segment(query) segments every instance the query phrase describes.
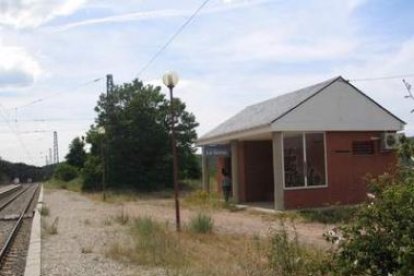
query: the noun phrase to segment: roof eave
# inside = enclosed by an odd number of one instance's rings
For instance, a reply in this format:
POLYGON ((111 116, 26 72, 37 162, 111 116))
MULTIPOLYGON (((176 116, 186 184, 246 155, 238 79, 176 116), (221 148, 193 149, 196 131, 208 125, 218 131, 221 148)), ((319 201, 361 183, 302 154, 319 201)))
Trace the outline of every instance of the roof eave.
POLYGON ((247 138, 250 136, 258 135, 259 134, 268 133, 272 132, 271 125, 269 124, 265 124, 267 125, 258 126, 256 127, 243 130, 231 132, 220 135, 203 138, 203 137, 199 138, 196 142, 196 146, 201 146, 211 144, 222 144, 227 143, 232 140, 247 138))

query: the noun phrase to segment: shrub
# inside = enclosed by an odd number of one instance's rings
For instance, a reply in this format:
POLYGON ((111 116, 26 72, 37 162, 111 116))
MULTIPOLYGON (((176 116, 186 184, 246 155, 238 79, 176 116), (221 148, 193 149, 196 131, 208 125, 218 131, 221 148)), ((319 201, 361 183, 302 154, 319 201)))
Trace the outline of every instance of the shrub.
POLYGON ((78 175, 78 169, 66 163, 60 163, 55 170, 54 174, 55 178, 59 180, 66 181, 66 182, 75 179, 78 175))
POLYGON ((87 191, 93 191, 100 190, 102 187, 102 175, 103 171, 102 164, 100 160, 97 156, 89 155, 88 155, 85 163, 82 172, 83 183, 82 190, 87 191))
POLYGON ((43 205, 42 206, 39 210, 41 216, 48 216, 50 212, 49 213, 49 208, 47 206, 43 205))
POLYGON ((293 237, 290 237, 282 218, 281 223, 281 229, 271 231, 270 235, 270 247, 268 255, 269 264, 273 275, 325 275, 326 272, 324 267, 325 257, 323 254, 319 255, 317 251, 309 249, 299 243, 297 232, 293 230, 293 237))
POLYGON ((366 203, 356 215, 355 223, 341 228, 344 239, 335 255, 335 266, 338 274, 345 275, 414 275, 414 187, 414 173, 409 169, 401 169, 392 174, 386 174, 378 178, 371 181, 376 195, 375 199, 370 203, 366 203))
POLYGON ((203 233, 203 234, 207 233, 212 232, 213 226, 213 220, 210 216, 205 214, 200 213, 193 217, 192 216, 189 226, 190 230, 195 233, 203 233))

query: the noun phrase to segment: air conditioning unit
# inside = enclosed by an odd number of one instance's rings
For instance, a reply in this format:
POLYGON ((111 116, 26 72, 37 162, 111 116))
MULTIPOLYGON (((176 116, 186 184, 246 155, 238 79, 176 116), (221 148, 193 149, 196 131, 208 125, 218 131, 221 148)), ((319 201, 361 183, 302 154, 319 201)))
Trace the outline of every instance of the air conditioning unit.
POLYGON ((383 133, 382 138, 382 149, 388 151, 386 150, 390 150, 397 149, 400 144, 401 136, 400 134, 396 133, 383 133))

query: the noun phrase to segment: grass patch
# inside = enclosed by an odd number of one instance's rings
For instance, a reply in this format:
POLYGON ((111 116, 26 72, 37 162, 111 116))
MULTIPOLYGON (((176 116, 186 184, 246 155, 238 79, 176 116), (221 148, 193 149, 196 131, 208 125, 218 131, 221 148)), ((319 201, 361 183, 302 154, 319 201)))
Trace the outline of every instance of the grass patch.
POLYGON ((75 192, 81 192, 82 188, 82 179, 79 177, 67 182, 53 178, 49 180, 44 183, 44 187, 47 189, 63 189, 75 192))
POLYGON ((322 209, 307 209, 298 211, 298 214, 307 221, 313 222, 317 222, 326 224, 347 223, 351 221, 359 208, 358 206, 336 206, 338 207, 333 207, 322 209))
MULTIPOLYGON (((153 192, 141 192, 134 190, 123 189, 121 190, 107 190, 105 194, 106 194, 104 203, 121 204, 127 202, 133 202, 139 200, 164 199, 169 199, 173 198, 173 194, 172 190, 165 190, 153 192)), ((92 192, 90 193, 86 193, 90 199, 102 202, 103 200, 103 196, 102 192, 92 192)))
POLYGON ((184 197, 183 204, 184 206, 189 207, 196 207, 206 209, 206 208, 211 209, 225 208, 229 203, 225 203, 222 199, 222 198, 219 194, 211 192, 211 193, 202 190, 198 190, 191 193, 184 197))
POLYGON ((56 235, 58 232, 58 227, 59 217, 56 217, 54 221, 51 223, 46 220, 43 220, 42 223, 42 233, 44 233, 46 235, 56 235))
POLYGON ((105 218, 102 222, 103 225, 106 226, 111 226, 112 225, 112 221, 111 218, 105 218))
POLYGON ((197 233, 203 233, 201 234, 211 233, 213 229, 213 219, 208 215, 200 213, 199 213, 190 219, 189 228, 192 232, 197 233))
POLYGON ((39 210, 40 215, 43 216, 49 216, 50 212, 49 208, 44 204, 43 204, 39 210))
POLYGON ((296 237, 291 235, 284 226, 280 231, 271 231, 267 237, 240 235, 220 234, 202 235, 196 234, 191 231, 183 231, 178 233, 165 224, 157 222, 149 217, 142 217, 131 222, 128 234, 124 240, 119 240, 110 245, 106 253, 108 257, 118 260, 161 268, 166 271, 168 275, 254 275, 260 276, 281 275, 325 275, 324 266, 328 256, 321 251, 300 245, 296 237))
POLYGON ((125 211, 123 207, 122 209, 118 214, 113 217, 113 220, 121 225, 124 225, 128 223, 129 221, 129 216, 126 211, 125 213, 125 211))

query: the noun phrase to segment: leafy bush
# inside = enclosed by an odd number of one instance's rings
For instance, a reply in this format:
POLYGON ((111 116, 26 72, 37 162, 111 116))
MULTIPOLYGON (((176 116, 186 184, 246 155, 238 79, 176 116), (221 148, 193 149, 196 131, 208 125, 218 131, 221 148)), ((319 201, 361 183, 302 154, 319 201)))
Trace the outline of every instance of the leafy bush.
POLYGON ((62 163, 58 165, 54 173, 54 177, 59 180, 66 181, 66 182, 74 179, 78 176, 78 172, 77 168, 70 165, 66 163, 62 163))
POLYGON ((386 174, 378 178, 371 181, 372 186, 376 196, 374 200, 370 203, 365 204, 356 215, 355 223, 341 228, 344 239, 335 255, 335 263, 333 267, 337 269, 337 273, 343 275, 414 275, 414 177, 414 172, 410 169, 401 169, 391 174, 386 174))
POLYGON ((200 213, 193 217, 192 216, 189 226, 190 230, 195 233, 200 233, 204 234, 207 233, 212 232, 213 226, 213 220, 210 216, 205 214, 200 213))
POLYGON ((89 154, 84 165, 82 172, 83 183, 82 190, 87 191, 93 191, 100 190, 102 187, 102 175, 103 171, 102 164, 99 158, 95 156, 89 154))

